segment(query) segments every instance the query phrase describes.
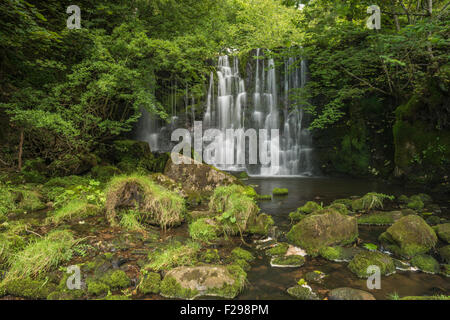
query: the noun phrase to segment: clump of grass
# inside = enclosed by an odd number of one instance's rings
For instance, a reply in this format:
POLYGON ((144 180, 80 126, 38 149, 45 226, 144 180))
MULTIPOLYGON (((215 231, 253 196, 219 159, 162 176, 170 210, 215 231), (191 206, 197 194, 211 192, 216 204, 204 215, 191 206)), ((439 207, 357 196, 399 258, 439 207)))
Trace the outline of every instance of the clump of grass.
POLYGON ((273 195, 275 196, 279 196, 288 195, 288 189, 286 188, 274 188, 272 192, 273 195))
POLYGON ((257 215, 259 211, 259 209, 254 199, 246 195, 245 190, 242 186, 234 185, 216 188, 215 191, 210 200, 209 207, 211 211, 221 215, 217 217, 218 222, 219 222, 223 232, 227 235, 232 235, 241 234, 246 230, 249 225, 249 222, 255 221, 257 215))
POLYGON ((198 242, 190 241, 185 244, 182 244, 178 242, 174 242, 169 244, 165 247, 154 251, 149 254, 149 263, 143 269, 157 271, 168 270, 180 266, 191 266, 195 264, 197 260, 197 256, 202 247, 198 242))
POLYGON ((133 210, 129 210, 128 212, 124 213, 121 215, 120 226, 129 231, 140 232, 142 233, 145 232, 145 228, 139 221, 139 213, 138 213, 133 210))
POLYGON ((47 221, 53 223, 58 224, 64 222, 81 219, 87 218, 91 216, 95 216, 101 212, 100 208, 94 205, 90 204, 84 200, 72 200, 64 206, 57 210, 56 210, 54 214, 47 219, 47 221))
POLYGON ((23 250, 12 256, 7 260, 10 267, 5 277, 5 281, 26 277, 36 277, 41 274, 59 266, 61 263, 69 261, 72 257, 74 252, 73 248, 78 242, 68 230, 61 231, 57 230, 50 233, 44 237, 37 240, 26 246, 23 250))
POLYGON ((122 176, 114 177, 107 186, 106 193, 106 209, 108 218, 113 225, 117 224, 117 218, 118 212, 122 209, 133 209, 139 212, 139 222, 144 223, 156 224, 160 226, 164 229, 180 224, 184 219, 186 209, 184 200, 181 196, 158 185, 150 179, 144 176, 135 174, 130 176, 122 176))
POLYGON ((394 200, 395 197, 384 194, 372 192, 370 192, 363 196, 362 198, 355 200, 356 208, 356 209, 365 210, 369 211, 373 209, 381 209, 383 208, 383 204, 385 200, 394 200))
POLYGON ((189 229, 189 233, 192 239, 208 243, 210 243, 217 239, 217 234, 218 228, 213 219, 207 218, 202 218, 197 220, 190 224, 189 229))

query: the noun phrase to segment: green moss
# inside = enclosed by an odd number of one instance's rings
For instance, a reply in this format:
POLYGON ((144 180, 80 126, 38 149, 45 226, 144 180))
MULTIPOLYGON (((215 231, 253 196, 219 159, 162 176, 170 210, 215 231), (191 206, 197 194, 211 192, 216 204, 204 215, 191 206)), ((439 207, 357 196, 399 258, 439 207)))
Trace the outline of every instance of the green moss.
POLYGON ((294 212, 289 213, 289 216, 292 222, 298 222, 300 221, 308 215, 302 213, 298 211, 296 211, 294 212))
POLYGON ((251 270, 251 266, 246 260, 242 259, 236 259, 233 261, 233 265, 236 265, 240 267, 245 271, 247 271, 251 270))
POLYGON ((164 247, 156 250, 149 254, 149 264, 145 265, 145 269, 150 270, 158 271, 167 270, 180 266, 190 266, 194 265, 197 261, 197 256, 201 248, 200 244, 193 242, 187 242, 186 244, 182 244, 178 242, 170 243, 164 247))
POLYGON ((166 276, 162 281, 160 286, 161 290, 160 289, 161 294, 165 297, 171 298, 192 299, 198 295, 200 293, 196 290, 192 290, 187 288, 183 288, 176 280, 175 278, 166 276))
POLYGON ((442 295, 438 295, 434 296, 407 296, 399 299, 402 300, 450 300, 450 296, 442 295))
POLYGON ((306 204, 299 208, 298 209, 299 212, 306 214, 310 214, 317 210, 323 209, 322 208, 322 206, 318 204, 317 203, 312 201, 308 201, 306 204))
POLYGON ((278 243, 277 245, 271 248, 266 250, 265 253, 270 256, 279 256, 284 255, 287 253, 289 246, 289 244, 285 243, 278 243))
POLYGON ((249 178, 249 174, 248 176, 247 172, 243 171, 245 172, 240 172, 238 176, 240 180, 241 179, 247 179, 249 178))
POLYGON ((99 207, 88 203, 87 201, 81 200, 72 200, 65 205, 61 208, 57 210, 49 216, 48 221, 57 224, 65 222, 83 219, 100 214, 103 211, 99 207))
POLYGON ((380 268, 381 275, 387 275, 395 272, 395 265, 393 260, 388 255, 378 252, 367 251, 363 251, 358 253, 349 264, 348 268, 359 277, 366 278, 372 274, 366 272, 369 266, 376 266, 380 268))
POLYGON ((309 255, 317 256, 320 249, 327 246, 334 245, 345 245, 353 243, 358 238, 358 229, 356 219, 352 217, 342 215, 330 208, 326 213, 309 215, 293 226, 286 236, 289 241, 307 251, 309 255))
POLYGON ((218 237, 217 236, 218 228, 214 220, 207 218, 202 218, 195 221, 189 225, 189 233, 192 239, 196 241, 201 241, 206 243, 210 243, 215 241, 218 237))
POLYGON ((270 229, 274 224, 274 222, 273 217, 267 214, 263 213, 257 216, 254 220, 249 220, 248 225, 247 232, 251 234, 263 235, 266 236, 269 234, 270 229))
POLYGON ((176 193, 168 190, 158 185, 148 177, 139 175, 133 175, 129 176, 118 176, 113 178, 108 185, 106 189, 106 209, 109 220, 113 225, 117 224, 116 219, 118 214, 117 209, 133 209, 139 213, 139 222, 144 223, 156 224, 162 227, 163 229, 177 225, 184 221, 186 208, 184 199, 176 193))
POLYGON ((72 257, 73 253, 73 247, 77 242, 69 231, 53 231, 41 239, 26 246, 23 251, 20 251, 9 259, 10 268, 6 274, 5 279, 10 280, 30 276, 37 276, 54 268, 58 267, 61 263, 69 261, 72 257))
POLYGON ((131 297, 126 295, 114 295, 109 292, 108 293, 105 297, 96 300, 110 300, 114 301, 123 300, 131 300, 131 297))
POLYGON ((342 248, 340 247, 332 247, 328 246, 330 247, 325 247, 320 249, 319 254, 324 258, 331 261, 341 260, 342 258, 342 248))
POLYGON ((403 203, 404 204, 408 203, 409 199, 406 195, 402 195, 397 198, 399 199, 397 199, 399 203, 403 203))
POLYGON ((437 237, 433 229, 429 226, 426 223, 421 217, 414 215, 409 215, 402 218, 397 221, 383 233, 380 235, 379 239, 385 246, 388 250, 392 251, 396 254, 409 258, 419 254, 427 252, 436 245, 437 237))
POLYGON ((290 255, 288 256, 279 256, 274 258, 271 262, 272 265, 285 266, 294 266, 298 267, 302 266, 305 262, 305 258, 303 256, 297 255, 290 255))
POLYGON ((348 210, 352 208, 352 204, 353 200, 351 199, 337 199, 332 202, 332 205, 337 204, 342 204, 346 206, 348 210))
POLYGON ((110 180, 113 177, 121 174, 121 172, 118 168, 114 166, 109 165, 107 166, 96 166, 92 168, 91 172, 93 177, 99 180, 99 181, 106 182, 110 180))
POLYGON ((90 295, 98 296, 109 292, 109 286, 106 284, 100 281, 89 281, 87 285, 87 290, 90 295))
POLYGON ((299 300, 317 300, 317 296, 311 291, 311 289, 305 286, 296 285, 296 286, 288 288, 287 291, 288 294, 299 300))
POLYGON ((439 273, 440 269, 439 263, 432 257, 428 255, 423 254, 419 254, 412 258, 411 263, 413 266, 418 268, 422 271, 435 274, 435 273, 439 273))
POLYGON ((443 261, 448 264, 450 263, 450 245, 447 245, 439 249, 439 254, 443 261))
POLYGON ((111 289, 121 289, 129 287, 131 285, 131 281, 127 274, 124 271, 120 270, 115 270, 109 272, 100 278, 100 281, 104 283, 111 289))
POLYGON ((81 289, 76 289, 72 290, 67 287, 67 281, 71 274, 67 273, 63 273, 63 275, 56 290, 52 292, 47 296, 47 300, 73 300, 82 298, 85 294, 85 290, 81 289))
POLYGON ((281 196, 288 195, 288 193, 289 193, 287 188, 274 188, 272 192, 273 195, 276 196, 281 196))
POLYGON ((382 209, 385 200, 393 200, 394 198, 395 197, 379 193, 371 192, 363 196, 362 198, 353 200, 352 205, 352 209, 355 211, 369 211, 375 209, 382 209))
POLYGON ((327 209, 331 209, 335 210, 344 215, 350 214, 349 213, 349 211, 346 205, 341 203, 334 203, 325 208, 327 209))
POLYGON ((220 260, 220 256, 217 249, 207 249, 201 256, 201 261, 208 263, 214 263, 219 261, 220 260))
POLYGON ((229 186, 217 187, 211 197, 209 204, 210 211, 217 215, 216 219, 219 223, 222 232, 227 235, 236 235, 247 231, 247 228, 251 226, 251 223, 256 221, 257 216, 259 209, 254 199, 249 194, 247 188, 237 185, 231 185, 229 186))
POLYGON ((424 208, 424 204, 420 197, 416 196, 412 196, 409 200, 407 204, 407 207, 410 209, 417 210, 415 211, 421 210, 424 208))
POLYGON ((435 226, 435 229, 438 236, 441 240, 447 243, 450 243, 450 223, 444 223, 446 224, 442 224, 435 226))
POLYGON ((147 274, 146 274, 141 281, 138 287, 139 291, 144 294, 157 294, 160 292, 161 282, 161 277, 159 273, 155 273, 151 272, 147 274))
POLYGON ((236 248, 231 251, 231 257, 234 259, 242 259, 248 262, 250 262, 254 260, 255 259, 253 255, 248 251, 239 247, 236 248))
POLYGON ((24 277, 22 278, 18 278, 6 281, 3 281, 0 285, 0 291, 4 291, 5 293, 16 297, 20 297, 32 299, 46 299, 51 292, 56 290, 56 285, 48 281, 48 279, 33 279, 29 277, 24 277))
POLYGON ((443 272, 442 270, 441 274, 447 277, 450 277, 450 264, 443 264, 442 266, 443 272))
POLYGON ((392 212, 377 212, 365 215, 363 215, 357 218, 358 224, 379 225, 391 225, 402 216, 402 212, 398 211, 394 211, 392 212))
POLYGON ((272 200, 272 195, 258 195, 257 199, 260 200, 272 200))

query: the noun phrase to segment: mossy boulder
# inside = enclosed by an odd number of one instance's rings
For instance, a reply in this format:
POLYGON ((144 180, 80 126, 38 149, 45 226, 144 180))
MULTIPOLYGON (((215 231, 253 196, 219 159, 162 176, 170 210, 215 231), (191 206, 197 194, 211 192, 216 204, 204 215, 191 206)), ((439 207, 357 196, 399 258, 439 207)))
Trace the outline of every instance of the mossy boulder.
POLYGON ((25 298, 32 299, 46 299, 49 294, 57 289, 57 285, 48 281, 48 279, 43 278, 35 279, 28 277, 24 277, 7 281, 3 281, 0 285, 0 296, 4 295, 8 295, 25 298))
POLYGON ((364 250, 357 254, 349 263, 348 268, 359 277, 363 278, 367 278, 372 274, 367 272, 369 266, 375 266, 379 267, 381 275, 387 275, 395 272, 395 265, 393 259, 387 255, 380 252, 366 251, 364 250))
POLYGON ((313 201, 308 201, 306 204, 301 207, 297 209, 300 213, 306 214, 310 214, 317 210, 323 209, 322 208, 322 206, 313 201))
POLYGON ((387 249, 392 251, 396 254, 408 258, 412 257, 418 254, 425 253, 434 248, 437 242, 437 237, 434 231, 421 217, 414 215, 410 215, 400 219, 396 222, 383 233, 380 235, 379 240, 385 245, 387 249))
POLYGON ((231 258, 234 259, 242 259, 248 262, 250 262, 254 260, 255 258, 252 253, 247 250, 237 247, 231 251, 231 258))
POLYGON ((269 215, 258 215, 260 209, 257 205, 252 192, 253 188, 245 187, 238 185, 225 186, 217 187, 210 199, 209 206, 210 212, 214 214, 215 218, 224 234, 229 235, 236 235, 246 233, 258 233, 262 234, 267 233, 273 221, 269 215))
POLYGON ((362 251, 362 249, 356 247, 344 248, 346 247, 336 246, 327 246, 329 247, 324 247, 319 250, 319 254, 324 258, 331 261, 339 261, 337 262, 345 261, 349 261, 353 259, 355 255, 362 251))
POLYGON ((206 265, 208 266, 186 267, 178 267, 167 272, 161 284, 161 295, 170 298, 193 299, 200 296, 214 296, 231 299, 236 297, 244 287, 246 277, 246 273, 238 265, 226 266, 220 266, 206 265))
POLYGON ((186 208, 184 199, 174 192, 168 190, 160 186, 148 177, 140 175, 133 175, 129 176, 118 176, 113 178, 109 183, 106 189, 106 210, 107 216, 112 225, 117 225, 117 218, 120 213, 132 209, 132 213, 136 215, 136 220, 140 223, 147 223, 161 226, 163 229, 179 225, 184 221, 185 217, 186 208))
POLYGON ((229 174, 219 170, 212 166, 195 161, 193 159, 178 155, 176 159, 182 163, 178 164, 174 163, 171 158, 167 163, 164 172, 164 174, 178 183, 180 183, 185 191, 189 193, 195 192, 212 193, 216 187, 234 184, 242 185, 239 179, 229 174))
POLYGON ((441 258, 445 263, 449 264, 450 262, 450 245, 447 245, 439 249, 439 254, 441 258))
POLYGON ((160 292, 161 280, 161 275, 158 273, 150 272, 143 277, 138 287, 139 291, 140 292, 144 294, 157 294, 160 292))
POLYGON ((287 188, 274 188, 272 192, 273 195, 276 196, 283 196, 288 195, 289 192, 287 188))
POLYGON ((418 255, 417 255, 411 259, 411 264, 419 269, 424 272, 434 274, 439 273, 440 270, 440 266, 438 262, 432 256, 424 254, 420 254, 418 255))
POLYGON ((343 215, 333 210, 328 213, 316 215, 317 214, 309 215, 298 223, 294 225, 287 235, 288 240, 304 249, 310 254, 314 256, 317 256, 320 249, 327 246, 342 244, 342 245, 349 244, 355 241, 358 235, 358 229, 357 222, 355 218, 343 215))
POLYGON ((299 300, 318 300, 318 299, 317 295, 313 292, 309 286, 303 286, 297 285, 287 289, 287 293, 293 297, 299 300))
POLYGON ((193 240, 199 241, 207 243, 211 243, 218 239, 218 235, 219 229, 217 222, 213 219, 209 218, 201 218, 196 220, 189 225, 189 234, 193 240))
POLYGON ((249 221, 247 231, 248 233, 253 234, 266 236, 268 235, 271 228, 274 224, 274 220, 273 219, 270 215, 263 213, 258 215, 252 219, 254 220, 249 221))
POLYGON ((358 224, 369 225, 391 225, 401 218, 403 217, 403 215, 401 211, 392 211, 388 212, 376 212, 364 215, 361 216, 357 218, 358 224))
POLYGON ((65 154, 48 165, 47 170, 50 176, 60 176, 77 175, 81 175, 89 172, 93 167, 97 166, 99 161, 98 157, 93 154, 87 153, 76 154, 78 155, 69 154, 65 154))
POLYGON ((344 215, 350 214, 349 213, 349 211, 346 205, 342 203, 334 203, 325 208, 330 209, 331 209, 335 210, 344 215))
POLYGON ((376 300, 374 296, 371 294, 367 292, 362 290, 345 287, 341 288, 339 288, 331 290, 328 295, 330 301, 331 300, 376 300))
POLYGON ((270 248, 265 251, 266 254, 273 257, 274 256, 279 256, 283 255, 284 256, 287 252, 289 248, 289 244, 287 243, 279 243, 273 247, 270 248))
POLYGON ((447 243, 450 243, 450 223, 446 223, 444 224, 440 224, 434 227, 434 229, 441 240, 447 243))
POLYGON ((407 207, 410 209, 418 211, 422 210, 424 207, 424 203, 421 198, 422 197, 417 196, 414 196, 410 197, 407 203, 407 207))

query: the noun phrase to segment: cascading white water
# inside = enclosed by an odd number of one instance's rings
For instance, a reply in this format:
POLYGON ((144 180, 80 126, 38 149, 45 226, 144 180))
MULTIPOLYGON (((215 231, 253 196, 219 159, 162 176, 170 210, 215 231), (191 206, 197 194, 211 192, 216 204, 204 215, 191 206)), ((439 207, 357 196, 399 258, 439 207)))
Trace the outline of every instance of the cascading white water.
POLYGON ((214 94, 214 77, 211 72, 205 115, 203 121, 205 129, 216 128, 223 134, 222 138, 219 155, 216 155, 216 163, 225 163, 224 158, 226 154, 236 154, 236 159, 239 159, 240 145, 241 141, 235 137, 226 137, 226 129, 244 130, 250 128, 257 130, 265 128, 268 133, 259 146, 267 149, 269 157, 273 154, 279 154, 279 162, 271 161, 269 165, 251 166, 230 164, 226 165, 216 165, 222 169, 232 171, 248 169, 251 174, 266 176, 287 175, 310 175, 313 169, 311 158, 312 152, 310 132, 303 127, 304 123, 304 116, 303 109, 294 103, 290 96, 293 90, 304 87, 306 80, 306 63, 296 58, 288 58, 284 63, 284 83, 280 87, 277 78, 277 71, 274 59, 265 59, 262 55, 259 48, 256 53, 256 65, 254 79, 253 103, 247 106, 247 94, 245 89, 244 80, 240 77, 238 65, 238 58, 234 56, 233 67, 230 64, 228 55, 219 57, 217 76, 217 98, 214 94), (272 129, 278 129, 280 133, 280 139, 269 136, 272 129))

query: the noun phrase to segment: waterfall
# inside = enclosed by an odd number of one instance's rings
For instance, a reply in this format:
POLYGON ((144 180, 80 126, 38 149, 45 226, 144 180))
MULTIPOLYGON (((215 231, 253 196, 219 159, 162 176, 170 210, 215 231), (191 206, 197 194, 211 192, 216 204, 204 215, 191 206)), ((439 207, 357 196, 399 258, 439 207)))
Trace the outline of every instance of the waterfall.
POLYGON ((267 59, 263 54, 261 49, 257 49, 254 69, 252 94, 248 95, 245 86, 245 80, 239 75, 239 60, 235 55, 232 66, 228 56, 219 57, 217 69, 217 97, 214 92, 215 74, 211 73, 203 122, 205 129, 214 128, 220 131, 221 135, 219 140, 220 152, 215 156, 216 166, 221 169, 231 171, 247 170, 252 175, 270 176, 285 175, 311 175, 313 170, 312 159, 311 135, 304 125, 306 121, 302 107, 291 98, 291 94, 297 89, 303 88, 306 83, 307 67, 305 61, 294 57, 284 59, 282 77, 278 71, 274 59, 267 59), (236 165, 238 158, 249 156, 240 154, 243 141, 235 137, 228 137, 226 133, 228 129, 240 130, 244 131, 250 128, 257 130, 265 129, 268 134, 260 138, 259 147, 267 150, 269 157, 279 154, 279 161, 272 161, 265 165, 236 165), (226 155, 235 154, 235 161, 231 164, 226 164, 226 155), (279 129, 280 137, 269 136, 272 129, 279 129), (252 98, 253 102, 249 104, 248 98, 252 98), (283 78, 280 84, 279 78, 283 78))
MULTIPOLYGON (((247 171, 250 175, 277 176, 312 175, 314 168, 312 158, 313 151, 311 135, 306 127, 308 120, 301 104, 295 97, 300 94, 295 92, 304 87, 307 81, 307 63, 298 57, 289 57, 280 62, 268 57, 262 49, 256 49, 254 60, 250 58, 245 70, 249 73, 244 79, 240 74, 238 57, 219 56, 216 72, 210 72, 203 120, 203 130, 214 130, 214 141, 203 141, 203 151, 214 142, 217 147, 208 156, 209 162, 220 169, 230 171, 247 171), (259 150, 258 164, 250 164, 250 143, 259 150), (252 129, 259 134, 256 142, 246 133, 252 129), (279 136, 271 134, 274 129, 279 131, 279 136), (260 129, 265 129, 266 134, 261 134, 260 129), (262 157, 261 150, 265 150, 266 154, 262 157), (232 129, 234 134, 226 134, 232 129)), ((142 116, 138 123, 136 139, 149 142, 152 151, 170 152, 174 145, 170 140, 171 132, 177 128, 189 128, 192 138, 196 102, 188 84, 180 92, 184 102, 178 111, 177 100, 178 87, 175 82, 175 90, 171 82, 170 95, 167 100, 171 115, 169 123, 165 123, 142 108, 142 116)))

